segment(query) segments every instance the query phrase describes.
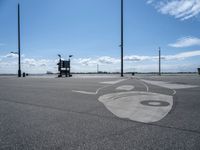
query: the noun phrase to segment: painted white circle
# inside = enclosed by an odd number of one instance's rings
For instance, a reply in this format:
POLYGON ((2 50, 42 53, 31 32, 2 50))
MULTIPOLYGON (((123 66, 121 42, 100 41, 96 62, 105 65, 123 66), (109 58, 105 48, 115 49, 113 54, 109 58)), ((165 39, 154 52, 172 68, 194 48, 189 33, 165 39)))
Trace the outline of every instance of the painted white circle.
POLYGON ((173 97, 169 95, 166 95, 157 93, 145 92, 136 91, 132 91, 130 92, 123 92, 107 94, 100 97, 99 98, 98 100, 104 104, 107 109, 115 115, 121 118, 127 118, 134 121, 144 122, 146 123, 159 121, 160 120, 166 116, 172 108, 173 102, 173 97))

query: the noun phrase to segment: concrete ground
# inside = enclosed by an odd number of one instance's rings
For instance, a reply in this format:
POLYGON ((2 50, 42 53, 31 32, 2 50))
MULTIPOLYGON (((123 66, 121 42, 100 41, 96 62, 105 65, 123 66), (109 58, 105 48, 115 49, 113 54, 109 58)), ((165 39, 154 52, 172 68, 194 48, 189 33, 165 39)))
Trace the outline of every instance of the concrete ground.
POLYGON ((134 77, 100 76, 81 76, 70 78, 51 78, 29 77, 25 78, 7 77, 0 77, 0 150, 12 149, 23 150, 31 149, 40 150, 49 149, 98 150, 106 149, 111 150, 125 150, 129 149, 144 150, 163 150, 175 150, 179 149, 184 150, 200 150, 200 76, 195 75, 189 76, 138 76, 134 77))

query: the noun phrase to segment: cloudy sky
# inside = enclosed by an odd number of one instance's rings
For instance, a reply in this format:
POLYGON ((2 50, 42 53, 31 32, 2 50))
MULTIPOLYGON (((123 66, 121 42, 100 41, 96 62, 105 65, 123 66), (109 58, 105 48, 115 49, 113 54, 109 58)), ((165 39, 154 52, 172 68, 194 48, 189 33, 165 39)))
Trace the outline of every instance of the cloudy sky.
MULTIPOLYGON (((61 54, 63 58, 68 59, 68 55, 74 55, 72 59, 72 71, 81 72, 96 71, 98 63, 100 71, 120 71, 120 0, 26 0, 0 0, 0 73, 17 73, 17 55, 9 53, 12 51, 17 51, 17 3, 21 3, 21 43, 22 63, 22 71, 33 73, 46 73, 46 71, 56 72, 57 68, 56 64, 58 60, 57 54, 61 54)), ((196 68, 200 67, 200 34, 199 30, 200 24, 200 0, 124 0, 125 9, 124 16, 125 31, 124 36, 125 41, 124 54, 124 65, 125 71, 131 71, 146 72, 158 70, 158 47, 161 47, 162 53, 162 71, 172 72, 181 71, 196 71, 196 68)))

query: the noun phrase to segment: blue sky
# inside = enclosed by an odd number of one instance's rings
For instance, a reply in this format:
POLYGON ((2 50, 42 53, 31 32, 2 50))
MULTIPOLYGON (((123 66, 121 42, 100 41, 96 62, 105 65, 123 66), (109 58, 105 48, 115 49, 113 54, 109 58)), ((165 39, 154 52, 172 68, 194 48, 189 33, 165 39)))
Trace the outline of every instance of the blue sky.
MULTIPOLYGON (((120 69, 120 10, 120 0, 33 0, 0 0, 0 73, 17 73, 17 56, 9 53, 12 51, 17 51, 17 3, 19 2, 21 6, 21 47, 23 71, 31 73, 45 73, 47 70, 57 72, 56 68, 57 54, 60 54, 67 59, 69 54, 74 55, 72 62, 72 70, 78 72, 95 71, 98 63, 101 71, 119 71, 120 69)), ((200 24, 200 0, 124 0, 124 37, 125 41, 124 51, 125 71, 137 71, 145 72, 158 70, 158 61, 157 57, 158 53, 158 47, 161 47, 163 56, 162 67, 162 71, 196 71, 196 67, 200 67, 200 32, 198 32, 200 24)))

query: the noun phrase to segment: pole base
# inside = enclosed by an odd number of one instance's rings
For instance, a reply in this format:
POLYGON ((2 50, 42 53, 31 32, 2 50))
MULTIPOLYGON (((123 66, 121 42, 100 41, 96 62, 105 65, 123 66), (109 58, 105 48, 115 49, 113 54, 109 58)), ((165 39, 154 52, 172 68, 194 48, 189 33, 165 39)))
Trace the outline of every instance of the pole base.
POLYGON ((21 70, 18 70, 18 77, 21 77, 21 70))

